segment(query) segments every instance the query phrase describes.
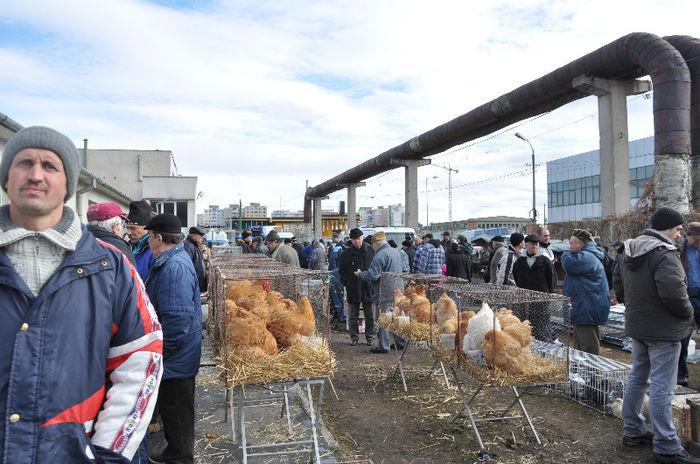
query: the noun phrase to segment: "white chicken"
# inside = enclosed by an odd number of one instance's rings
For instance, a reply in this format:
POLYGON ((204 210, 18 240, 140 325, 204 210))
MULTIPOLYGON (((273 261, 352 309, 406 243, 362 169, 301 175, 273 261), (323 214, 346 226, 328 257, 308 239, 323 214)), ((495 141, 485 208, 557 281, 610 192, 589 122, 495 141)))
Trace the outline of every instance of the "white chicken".
POLYGON ((467 333, 463 340, 462 348, 465 353, 474 350, 481 350, 483 346, 486 333, 491 330, 501 331, 499 320, 494 317, 494 313, 487 303, 483 302, 482 306, 477 315, 469 319, 469 324, 467 329, 467 333))

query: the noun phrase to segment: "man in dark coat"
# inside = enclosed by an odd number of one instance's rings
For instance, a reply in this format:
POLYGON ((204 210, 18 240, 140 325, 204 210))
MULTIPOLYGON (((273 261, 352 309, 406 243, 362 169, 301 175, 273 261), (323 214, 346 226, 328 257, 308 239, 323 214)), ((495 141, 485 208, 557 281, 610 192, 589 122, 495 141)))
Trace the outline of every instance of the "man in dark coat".
POLYGON ((125 225, 128 218, 117 204, 112 202, 94 204, 89 207, 87 213, 87 228, 96 238, 116 247, 129 261, 132 265, 137 266, 131 248, 123 238, 125 231, 125 225))
POLYGON ((200 246, 206 234, 203 230, 198 227, 194 226, 189 228, 189 235, 184 241, 184 247, 191 259, 195 270, 201 292, 206 292, 208 287, 207 280, 206 271, 200 246))
POLYGON ((651 229, 647 229, 637 238, 625 241, 625 257, 620 266, 615 269, 614 281, 616 294, 623 295, 626 307, 625 316, 625 334, 632 338, 632 367, 629 375, 623 402, 622 414, 624 423, 623 445, 638 446, 653 444, 655 462, 680 463, 700 463, 700 459, 692 457, 683 449, 672 420, 672 406, 681 342, 692 331, 693 309, 688 296, 684 271, 675 242, 679 238, 684 218, 676 211, 667 207, 661 207, 655 211, 651 218, 651 229), (641 411, 647 389, 649 389, 649 416, 653 429, 653 434, 647 430, 641 411))
POLYGON ((167 446, 162 455, 149 458, 153 462, 194 464, 194 413, 195 379, 198 372, 201 353, 201 299, 196 275, 191 259, 184 250, 180 221, 177 216, 166 213, 154 217, 144 228, 149 231, 148 242, 155 261, 145 281, 146 290, 160 320, 163 332, 163 351, 164 373, 159 392, 158 401, 167 446))
POLYGON ((449 253, 446 254, 446 275, 449 276, 465 279, 471 282, 471 261, 470 256, 455 242, 451 243, 449 253))
POLYGON ((365 323, 365 337, 368 345, 372 346, 374 342, 375 331, 370 284, 362 280, 354 274, 355 269, 366 270, 370 267, 374 253, 373 249, 367 244, 363 242, 363 233, 359 228, 355 228, 350 231, 351 246, 341 253, 339 269, 340 278, 346 289, 349 312, 349 319, 350 345, 358 345, 359 333, 359 317, 360 305, 362 305, 365 323))
MULTIPOLYGON (((546 293, 552 293, 554 289, 554 282, 553 278, 554 270, 553 265, 547 256, 540 254, 540 238, 536 235, 529 235, 524 239, 525 243, 526 255, 518 257, 513 267, 513 276, 518 287, 546 293)), ((529 320, 532 325, 532 335, 537 339, 549 342, 553 339, 550 328, 550 315, 546 303, 529 304, 527 308, 518 306, 513 310, 519 318, 529 320)))

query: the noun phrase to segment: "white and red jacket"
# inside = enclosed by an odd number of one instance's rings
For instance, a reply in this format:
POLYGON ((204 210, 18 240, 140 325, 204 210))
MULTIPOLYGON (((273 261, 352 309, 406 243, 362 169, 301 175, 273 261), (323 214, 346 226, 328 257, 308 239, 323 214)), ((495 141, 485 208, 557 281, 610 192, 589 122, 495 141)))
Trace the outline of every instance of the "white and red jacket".
POLYGON ((75 463, 129 462, 145 434, 152 414, 163 369, 161 328, 137 271, 117 249, 94 238, 83 226, 83 233, 74 252, 69 252, 59 267, 35 297, 15 270, 5 253, 0 250, 0 306, 2 310, 0 329, 0 456, 2 463, 75 463))

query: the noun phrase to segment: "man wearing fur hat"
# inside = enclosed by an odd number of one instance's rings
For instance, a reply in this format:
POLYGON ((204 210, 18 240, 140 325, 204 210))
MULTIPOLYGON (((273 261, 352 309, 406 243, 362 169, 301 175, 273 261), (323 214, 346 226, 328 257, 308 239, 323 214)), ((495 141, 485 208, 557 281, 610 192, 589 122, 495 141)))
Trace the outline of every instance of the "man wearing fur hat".
POLYGON ((594 243, 592 235, 588 231, 581 229, 574 229, 569 241, 571 248, 563 253, 561 259, 562 266, 566 273, 563 289, 563 294, 571 298, 571 323, 574 329, 574 348, 597 355, 600 349, 599 326, 607 322, 610 309, 610 298, 608 285, 603 265, 604 251, 594 243))
POLYGON ((5 418, 0 425, 0 460, 10 463, 129 462, 146 432, 155 402, 162 372, 162 332, 142 282, 127 259, 113 246, 95 239, 65 202, 75 194, 80 170, 79 156, 73 143, 66 136, 46 127, 28 127, 15 134, 6 145, 0 164, 0 182, 11 203, 0 208, 0 298, 3 308, 3 321, 0 325, 0 415, 5 418))
POLYGON ((625 332, 632 340, 632 365, 625 393, 622 412, 624 424, 623 444, 627 446, 653 445, 655 462, 680 463, 700 463, 700 459, 692 457, 683 449, 672 420, 672 406, 681 342, 692 331, 693 309, 688 296, 684 270, 675 242, 679 239, 683 224, 683 216, 669 207, 661 207, 654 212, 651 218, 651 228, 646 230, 637 238, 625 241, 625 255, 620 266, 615 269, 615 293, 623 296, 626 305, 625 318, 625 332), (647 387, 649 391, 649 416, 654 433, 648 432, 640 412, 647 387))

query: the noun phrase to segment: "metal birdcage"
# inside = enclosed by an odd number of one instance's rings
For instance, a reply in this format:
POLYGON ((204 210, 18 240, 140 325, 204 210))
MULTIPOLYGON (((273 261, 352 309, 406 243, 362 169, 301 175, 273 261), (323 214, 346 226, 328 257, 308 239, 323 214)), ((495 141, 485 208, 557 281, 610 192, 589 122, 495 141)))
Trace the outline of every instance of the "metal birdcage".
MULTIPOLYGON (((233 347, 235 343, 230 333, 233 322, 226 305, 232 306, 233 288, 242 283, 251 284, 259 293, 261 288, 265 296, 277 291, 276 298, 290 300, 297 306, 301 305, 304 297, 308 298, 314 315, 315 330, 312 335, 314 339, 321 339, 329 348, 330 342, 328 272, 307 271, 292 267, 259 255, 247 254, 245 255, 230 255, 225 258, 221 257, 213 264, 211 275, 210 312, 208 327, 215 355, 222 360, 222 367, 227 379, 227 386, 248 383, 245 376, 238 375, 235 379, 231 379, 230 371, 235 368, 233 347)), ((271 373, 272 378, 265 377, 265 383, 289 379, 281 373, 277 378, 271 373)), ((328 350, 328 370, 322 374, 330 374, 334 360, 328 350)), ((259 383, 254 376, 250 383, 259 383)), ((295 371, 294 376, 299 377, 299 371, 295 371)), ((309 375, 321 375, 318 371, 309 375)), ((272 360, 276 359, 273 354, 272 360)))
POLYGON ((496 284, 473 284, 463 279, 432 275, 385 273, 380 276, 380 301, 385 312, 392 308, 391 316, 384 316, 382 322, 387 328, 405 338, 429 343, 434 353, 442 360, 468 370, 470 374, 485 383, 514 384, 529 384, 567 381, 566 359, 545 359, 530 348, 533 339, 555 347, 562 342, 568 345, 570 333, 569 299, 563 296, 496 284), (484 313, 478 317, 485 305, 490 313, 484 313), (411 302, 406 300, 406 295, 410 295, 411 302), (506 330, 505 324, 513 326, 506 330))

